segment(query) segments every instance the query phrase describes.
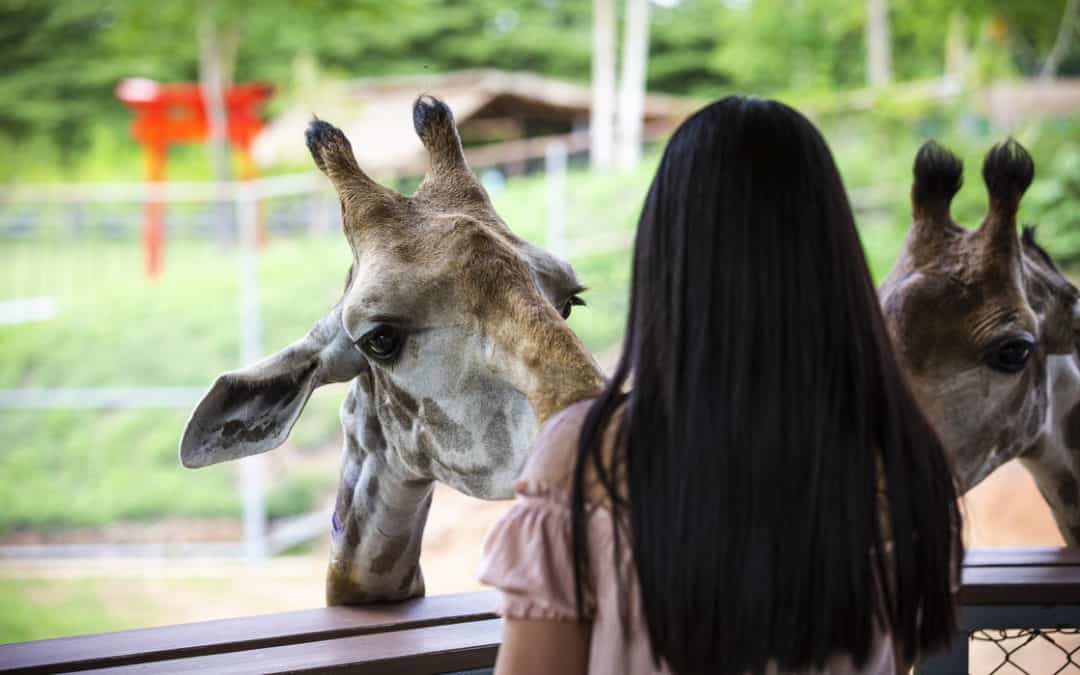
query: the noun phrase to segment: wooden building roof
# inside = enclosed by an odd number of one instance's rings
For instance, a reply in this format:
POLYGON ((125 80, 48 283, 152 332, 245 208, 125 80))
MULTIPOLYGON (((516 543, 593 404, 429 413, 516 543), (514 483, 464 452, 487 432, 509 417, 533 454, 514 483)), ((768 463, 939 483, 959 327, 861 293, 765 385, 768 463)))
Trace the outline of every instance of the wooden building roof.
MULTIPOLYGON (((486 164, 495 163, 503 148, 510 162, 521 155, 531 139, 565 136, 572 149, 581 149, 586 134, 591 103, 590 86, 531 73, 494 70, 470 70, 442 74, 365 79, 345 83, 334 100, 305 102, 288 108, 268 124, 254 143, 254 156, 259 165, 302 164, 308 159, 302 133, 314 114, 342 128, 350 139, 361 166, 370 173, 382 176, 422 174, 427 159, 411 125, 411 108, 416 96, 426 93, 440 97, 452 107, 466 147, 482 147, 486 164)), ((698 106, 690 99, 651 94, 646 96, 643 120, 648 136, 670 130, 698 106)))

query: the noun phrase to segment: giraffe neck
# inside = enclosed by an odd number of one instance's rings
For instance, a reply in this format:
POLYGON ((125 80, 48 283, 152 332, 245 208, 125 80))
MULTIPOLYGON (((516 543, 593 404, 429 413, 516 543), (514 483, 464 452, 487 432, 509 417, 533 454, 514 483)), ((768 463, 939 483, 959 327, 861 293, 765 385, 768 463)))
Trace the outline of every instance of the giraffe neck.
POLYGON ((341 419, 345 435, 341 474, 331 526, 331 550, 326 589, 328 605, 350 605, 401 600, 424 595, 425 587, 419 563, 422 536, 433 492, 433 481, 416 474, 397 461, 398 453, 389 451, 373 410, 364 404, 361 377, 356 380, 341 408, 341 419))
POLYGON ((1057 525, 1066 543, 1073 547, 1080 546, 1080 366, 1076 354, 1050 355, 1047 360, 1047 384, 1049 396, 1049 411, 1047 423, 1037 443, 1022 455, 1021 461, 1031 474, 1052 512, 1057 525))

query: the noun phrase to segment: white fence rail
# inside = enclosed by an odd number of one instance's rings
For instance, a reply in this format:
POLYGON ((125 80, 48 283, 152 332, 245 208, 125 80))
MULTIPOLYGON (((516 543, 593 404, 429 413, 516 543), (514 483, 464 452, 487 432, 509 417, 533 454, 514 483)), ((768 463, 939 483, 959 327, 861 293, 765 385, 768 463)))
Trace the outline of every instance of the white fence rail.
POLYGON ((23 184, 0 186, 0 203, 39 204, 106 203, 143 203, 149 201, 171 203, 216 203, 222 194, 233 195, 248 191, 258 200, 323 192, 329 193, 330 187, 325 177, 316 172, 304 172, 255 179, 250 181, 202 182, 188 182, 84 183, 23 184))
POLYGON ((0 410, 98 409, 192 409, 206 390, 200 388, 186 387, 142 387, 38 388, 26 387, 11 389, 0 389, 0 410))

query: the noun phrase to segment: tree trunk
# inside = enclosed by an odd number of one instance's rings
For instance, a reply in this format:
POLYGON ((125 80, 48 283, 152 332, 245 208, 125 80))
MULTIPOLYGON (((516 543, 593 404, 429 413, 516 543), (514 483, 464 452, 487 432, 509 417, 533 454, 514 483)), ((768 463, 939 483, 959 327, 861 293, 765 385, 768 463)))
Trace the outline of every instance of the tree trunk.
POLYGON ((592 55, 592 102, 590 120, 590 158, 593 169, 610 169, 613 163, 615 99, 616 93, 616 33, 615 0, 593 0, 592 55))
MULTIPOLYGON (((226 76, 233 71, 233 63, 227 63, 226 41, 213 9, 214 3, 202 5, 198 28, 199 64, 200 87, 206 107, 208 128, 207 145, 214 180, 219 183, 219 197, 217 205, 216 231, 219 242, 224 245, 234 239, 233 216, 232 206, 224 186, 231 176, 227 138, 227 113, 225 101, 226 76)), ((235 46, 231 55, 235 59, 235 46)))
POLYGON ((867 0, 867 24, 866 35, 868 80, 871 86, 882 86, 888 84, 892 78, 890 39, 887 0, 867 0))
POLYGON ((1065 7, 1054 44, 1046 60, 1040 73, 1040 79, 1049 80, 1055 76, 1062 60, 1068 54, 1073 36, 1080 28, 1080 16, 1078 16, 1078 8, 1080 8, 1080 0, 1066 0, 1065 7))
POLYGON ((968 40, 968 21, 966 16, 961 10, 954 10, 949 19, 949 27, 946 35, 945 50, 944 76, 950 85, 959 86, 965 83, 970 74, 972 58, 968 40))
POLYGON ((649 0, 627 0, 623 48, 621 80, 619 86, 619 99, 616 113, 617 125, 617 165, 623 169, 633 168, 640 162, 642 149, 642 134, 649 40, 649 0))

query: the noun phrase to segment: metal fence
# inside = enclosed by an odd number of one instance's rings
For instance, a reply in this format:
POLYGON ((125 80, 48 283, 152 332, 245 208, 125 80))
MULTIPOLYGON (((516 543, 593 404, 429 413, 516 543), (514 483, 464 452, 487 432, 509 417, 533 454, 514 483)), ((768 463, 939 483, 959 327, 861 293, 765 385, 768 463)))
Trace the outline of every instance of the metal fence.
MULTIPOLYGON (((917 668, 919 675, 980 675, 997 674, 1006 675, 1080 672, 1080 605, 1074 604, 1072 599, 1066 599, 1064 604, 1026 605, 970 605, 962 608, 960 619, 961 632, 948 650, 930 657, 917 668)), ((1034 597, 1041 593, 1037 583, 1024 591, 1034 597)))
POLYGON ((993 666, 985 673, 1031 673, 1080 673, 1080 628, 1023 628, 1019 629, 982 629, 969 633, 971 659, 983 667, 993 666))
MULTIPOLYGON (((165 203, 166 248, 196 241, 216 242, 218 258, 205 268, 208 275, 232 277, 228 285, 236 292, 236 299, 212 298, 213 302, 235 303, 235 356, 229 368, 256 361, 263 352, 259 265, 260 229, 272 237, 318 236, 340 230, 337 200, 322 177, 313 173, 220 184, 204 183, 26 185, 0 188, 0 325, 14 326, 53 319, 59 311, 82 313, 75 322, 88 328, 110 324, 131 325, 131 331, 139 331, 139 314, 110 304, 108 296, 90 306, 80 294, 97 286, 106 297, 118 288, 148 285, 142 278, 137 240, 143 221, 143 204, 165 203)), ((205 384, 143 381, 136 373, 132 386, 111 386, 96 381, 80 387, 54 381, 51 386, 23 386, 0 390, 0 410, 72 410, 191 409, 204 391, 205 384)), ((211 544, 169 548, 158 544, 108 547, 113 554, 145 555, 163 551, 260 557, 291 547, 324 527, 326 516, 291 519, 269 534, 266 529, 264 458, 256 455, 239 463, 245 534, 243 545, 211 544)), ((6 557, 49 554, 92 555, 93 546, 5 546, 0 554, 6 557)), ((181 307, 177 311, 198 312, 196 307, 181 307)), ((185 358, 184 354, 164 355, 160 358, 185 358)))

